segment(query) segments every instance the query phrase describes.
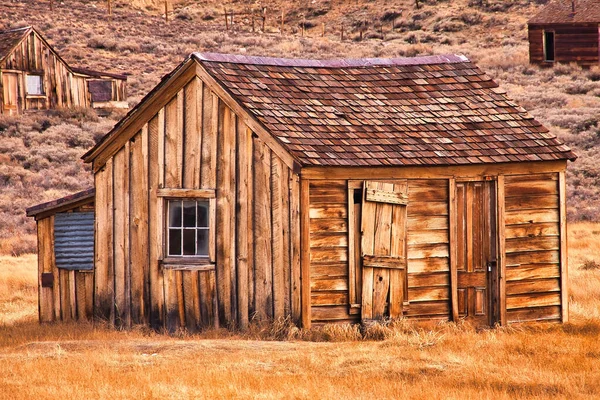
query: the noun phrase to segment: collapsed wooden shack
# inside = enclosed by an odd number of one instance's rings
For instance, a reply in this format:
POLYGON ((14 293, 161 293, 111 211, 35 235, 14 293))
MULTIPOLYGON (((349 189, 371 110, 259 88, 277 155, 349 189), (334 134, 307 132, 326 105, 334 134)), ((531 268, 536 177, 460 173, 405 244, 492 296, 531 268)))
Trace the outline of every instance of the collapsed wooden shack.
POLYGON ((540 12, 528 21, 529 53, 531 63, 546 65, 552 65, 556 62, 565 63, 575 62, 585 66, 597 65, 600 61, 600 0, 554 0, 540 10, 540 12))
MULTIPOLYGON (((565 168, 576 156, 528 113, 508 99, 499 86, 462 55, 390 59, 331 60, 301 60, 194 53, 167 76, 83 158, 93 166, 95 185, 95 239, 93 316, 123 327, 142 323, 157 328, 198 330, 208 326, 247 327, 250 320, 288 317, 305 327, 323 323, 355 323, 386 318, 465 320, 484 326, 529 321, 564 321, 568 320, 565 188, 565 168)), ((40 269, 46 271, 53 258, 40 256, 40 269)), ((41 309, 40 318, 44 322, 50 314, 41 309)), ((41 244, 48 231, 39 229, 41 244)))
POLYGON ((127 79, 125 75, 74 68, 68 65, 34 27, 26 27, 0 32, 0 114, 16 115, 28 110, 80 107, 89 107, 102 109, 111 108, 128 108, 126 85, 127 79))

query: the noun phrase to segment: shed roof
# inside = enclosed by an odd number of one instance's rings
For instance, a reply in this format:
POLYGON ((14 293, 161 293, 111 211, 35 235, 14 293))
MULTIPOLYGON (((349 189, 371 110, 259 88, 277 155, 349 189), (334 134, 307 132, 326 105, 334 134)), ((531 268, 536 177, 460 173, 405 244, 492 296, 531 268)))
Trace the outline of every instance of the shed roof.
POLYGON ((493 80, 462 55, 456 55, 385 59, 329 60, 308 60, 239 56, 208 53, 194 53, 195 57, 215 79, 261 123, 303 165, 346 166, 449 165, 575 159, 574 153, 524 110, 509 99, 493 80))
POLYGON ((529 20, 529 24, 542 24, 585 23, 600 23, 600 0, 574 0, 575 12, 573 12, 573 4, 572 0, 555 0, 550 3, 541 9, 539 13, 529 20))
POLYGON ((12 51, 17 44, 29 33, 32 28, 28 26, 28 27, 14 29, 8 30, 0 31, 0 62, 4 60, 12 51))
POLYGON ((41 214, 52 214, 71 209, 83 204, 91 203, 94 201, 95 193, 95 188, 88 188, 88 189, 54 200, 33 206, 26 209, 26 215, 29 217, 36 217, 41 214))

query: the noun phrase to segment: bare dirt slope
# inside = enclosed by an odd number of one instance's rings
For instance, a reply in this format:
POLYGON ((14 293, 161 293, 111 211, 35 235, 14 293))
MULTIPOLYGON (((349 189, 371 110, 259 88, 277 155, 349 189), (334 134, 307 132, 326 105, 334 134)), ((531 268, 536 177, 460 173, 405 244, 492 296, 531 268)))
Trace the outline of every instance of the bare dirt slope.
MULTIPOLYGON (((29 25, 37 26, 67 61, 73 65, 128 74, 130 105, 134 105, 191 51, 207 51, 288 57, 322 58, 345 57, 390 57, 453 53, 465 54, 498 81, 509 94, 576 151, 581 158, 569 168, 569 219, 599 220, 600 182, 600 114, 600 69, 582 70, 578 66, 561 65, 549 70, 528 65, 526 20, 541 6, 538 2, 526 0, 452 1, 426 0, 417 9, 413 0, 349 0, 232 1, 182 0, 171 3, 166 23, 160 3, 112 1, 112 17, 107 14, 107 1, 55 0, 52 12, 49 1, 27 0, 5 0, 0 5, 0 29, 29 25), (228 31, 225 25, 225 10, 229 12, 228 31), (264 33, 261 17, 267 9, 264 33), (283 35, 280 27, 283 14, 283 35)), ((33 222, 25 217, 24 210, 27 206, 87 188, 92 182, 89 170, 79 159, 122 115, 117 113, 100 119, 90 110, 33 113, 19 118, 0 117, 0 252, 17 254, 34 250, 33 222)))

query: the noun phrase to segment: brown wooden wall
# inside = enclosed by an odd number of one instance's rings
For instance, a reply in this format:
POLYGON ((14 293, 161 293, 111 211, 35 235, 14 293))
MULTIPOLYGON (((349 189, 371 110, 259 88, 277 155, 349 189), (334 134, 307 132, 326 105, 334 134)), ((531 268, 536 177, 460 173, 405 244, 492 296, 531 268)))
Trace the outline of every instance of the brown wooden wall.
MULTIPOLYGON (((35 32, 31 32, 6 58, 0 65, 0 72, 18 73, 17 87, 19 103, 18 113, 29 109, 45 109, 65 107, 90 107, 90 97, 88 92, 87 81, 90 77, 82 74, 73 73, 65 63, 35 32), (43 75, 44 94, 39 96, 27 96, 26 91, 26 73, 34 73, 43 75)), ((111 80, 113 87, 113 101, 126 101, 126 80, 119 79, 103 78, 111 80)), ((5 111, 1 105, 4 104, 2 85, 2 79, 0 82, 0 114, 5 111)))
POLYGON ((547 319, 554 320, 561 320, 560 244, 559 173, 554 173, 543 174, 507 176, 505 182, 506 214, 505 218, 506 278, 506 305, 508 322, 512 322, 547 319))
POLYGON ((555 31, 555 62, 567 63, 572 62, 576 62, 586 65, 597 64, 599 61, 599 29, 598 24, 557 24, 539 25, 529 25, 529 50, 531 63, 544 63, 543 35, 545 31, 555 31))
POLYGON ((123 147, 118 150, 95 175, 96 193, 96 278, 94 307, 97 316, 125 326, 136 323, 148 323, 155 327, 198 329, 209 326, 246 326, 251 318, 263 319, 291 316, 297 321, 300 316, 299 226, 299 179, 246 125, 201 79, 195 77, 170 98, 166 98, 163 105, 123 147), (202 192, 210 198, 212 233, 208 260, 200 265, 180 265, 164 255, 166 198, 182 195, 189 188, 192 194, 202 192))
MULTIPOLYGON (((494 220, 498 219, 497 256, 505 268, 504 279, 499 289, 503 324, 539 320, 567 320, 566 291, 560 291, 566 283, 566 245, 564 214, 564 187, 559 178, 563 172, 532 173, 520 176, 518 172, 506 175, 499 173, 493 186, 497 203, 494 220)), ((309 221, 310 314, 312 323, 341 322, 359 322, 361 297, 360 250, 360 203, 354 204, 354 189, 361 188, 364 180, 355 179, 366 175, 357 170, 337 173, 354 179, 309 179, 309 221)), ((432 179, 408 178, 408 220, 406 238, 408 246, 408 303, 404 305, 404 315, 409 318, 450 320, 454 318, 452 303, 451 236, 452 217, 450 210, 456 210, 456 194, 451 194, 456 188, 455 179, 432 179)), ((465 166, 466 181, 482 181, 495 173, 493 166, 486 169, 486 177, 471 174, 465 166)), ((390 170, 382 180, 393 179, 394 173, 390 170)), ((411 174, 398 171, 399 179, 411 174)), ((424 175, 436 175, 425 171, 424 175)))
POLYGON ((93 271, 76 271, 57 268, 55 261, 54 244, 54 216, 50 216, 37 221, 38 251, 38 296, 39 322, 45 322, 83 320, 91 320, 93 309, 93 283, 94 275, 93 271), (42 286, 42 273, 52 273, 52 284, 48 286, 42 286))

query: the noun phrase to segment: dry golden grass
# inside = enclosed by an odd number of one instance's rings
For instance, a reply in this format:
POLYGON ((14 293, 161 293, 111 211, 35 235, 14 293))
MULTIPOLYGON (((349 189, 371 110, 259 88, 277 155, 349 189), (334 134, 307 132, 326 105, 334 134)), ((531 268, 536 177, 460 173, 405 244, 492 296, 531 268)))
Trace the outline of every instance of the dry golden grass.
POLYGON ((474 399, 553 398, 585 399, 600 397, 600 269, 591 262, 600 258, 600 224, 576 223, 569 226, 571 324, 540 324, 502 328, 478 332, 466 325, 447 323, 427 329, 414 327, 404 321, 373 327, 363 335, 356 327, 328 326, 312 331, 292 330, 285 322, 256 328, 245 334, 209 331, 199 335, 166 336, 142 329, 121 332, 89 324, 53 324, 40 326, 37 322, 36 261, 34 256, 0 258, 0 399, 97 398, 337 398, 459 398, 474 399))

